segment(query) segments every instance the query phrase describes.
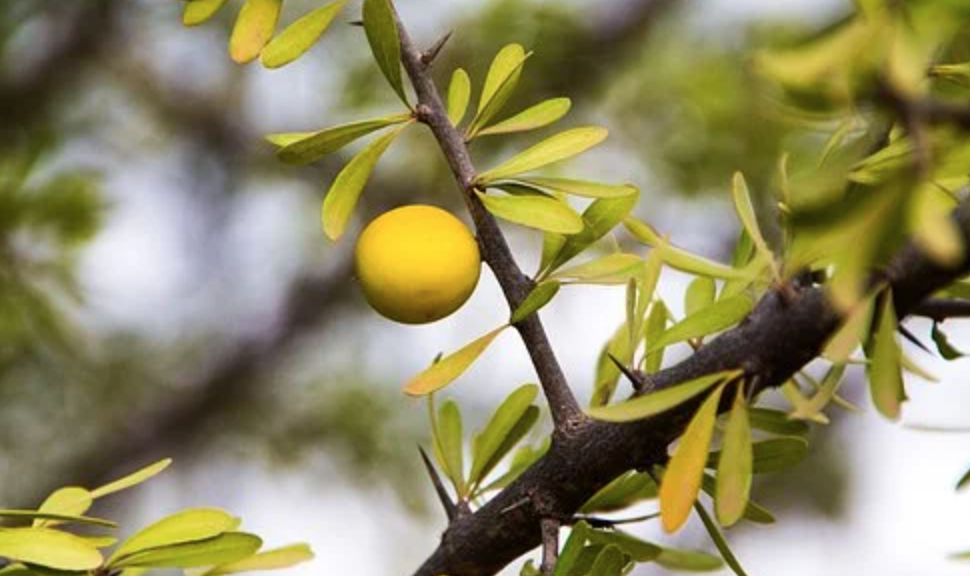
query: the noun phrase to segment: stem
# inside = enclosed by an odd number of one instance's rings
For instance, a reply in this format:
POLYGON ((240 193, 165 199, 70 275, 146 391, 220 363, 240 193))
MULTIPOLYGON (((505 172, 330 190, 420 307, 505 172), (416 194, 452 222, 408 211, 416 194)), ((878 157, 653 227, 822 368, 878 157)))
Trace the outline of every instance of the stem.
POLYGON ((540 571, 543 576, 551 576, 555 570, 558 559, 559 549, 558 547, 560 524, 558 520, 550 518, 546 518, 541 521, 543 548, 542 561, 540 571))
MULTIPOLYGON (((399 18, 397 22, 402 51, 402 62, 418 98, 416 109, 418 119, 428 125, 437 141, 459 186, 476 229, 484 260, 493 271, 512 310, 518 307, 532 289, 533 284, 517 265, 495 218, 487 212, 475 194, 474 181, 477 173, 472 163, 468 149, 463 137, 448 119, 446 110, 428 69, 422 61, 422 52, 416 48, 399 18)), ((562 433, 585 422, 586 418, 571 390, 548 340, 541 322, 535 313, 515 325, 528 351, 546 397, 557 432, 562 433)))

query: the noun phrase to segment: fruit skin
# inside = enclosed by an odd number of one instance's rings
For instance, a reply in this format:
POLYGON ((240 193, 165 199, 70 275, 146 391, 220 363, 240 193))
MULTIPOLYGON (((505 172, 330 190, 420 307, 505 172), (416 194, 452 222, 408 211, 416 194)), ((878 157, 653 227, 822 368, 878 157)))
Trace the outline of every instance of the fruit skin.
POLYGON ((467 227, 458 219, 447 211, 429 205, 408 205, 384 213, 369 224, 360 235, 355 252, 356 273, 366 300, 378 312, 389 319, 406 324, 420 324, 432 322, 448 316, 462 306, 472 294, 478 282, 481 269, 481 258, 477 242, 467 227))

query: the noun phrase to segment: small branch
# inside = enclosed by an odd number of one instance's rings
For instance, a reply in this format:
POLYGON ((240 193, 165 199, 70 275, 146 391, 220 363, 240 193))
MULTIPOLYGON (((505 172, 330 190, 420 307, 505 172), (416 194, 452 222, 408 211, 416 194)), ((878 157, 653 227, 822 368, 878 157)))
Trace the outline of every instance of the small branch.
POLYGON ((540 571, 543 576, 551 576, 555 569, 558 560, 559 550, 559 539, 560 521, 552 518, 544 518, 541 523, 543 547, 542 560, 540 571))
MULTIPOLYGON (((402 23, 397 21, 402 51, 402 61, 419 100, 416 110, 418 118, 430 128, 438 143, 460 188, 476 229, 484 260, 494 273, 512 310, 519 306, 532 289, 532 283, 517 265, 496 220, 484 207, 475 195, 474 183, 476 172, 463 136, 449 121, 445 107, 419 51, 415 46, 402 23)), ((557 432, 564 433, 585 423, 587 420, 569 386, 537 315, 533 314, 515 325, 527 349, 543 389, 557 432)))
POLYGON ((950 318, 970 318, 970 300, 946 299, 934 298, 936 299, 929 299, 918 305, 911 313, 911 315, 919 316, 929 318, 935 321, 940 322, 950 318))
POLYGON ((434 466, 424 449, 419 446, 418 449, 425 467, 430 477, 436 493, 444 509, 449 522, 454 522, 458 515, 458 508, 450 498, 440 476, 434 466))

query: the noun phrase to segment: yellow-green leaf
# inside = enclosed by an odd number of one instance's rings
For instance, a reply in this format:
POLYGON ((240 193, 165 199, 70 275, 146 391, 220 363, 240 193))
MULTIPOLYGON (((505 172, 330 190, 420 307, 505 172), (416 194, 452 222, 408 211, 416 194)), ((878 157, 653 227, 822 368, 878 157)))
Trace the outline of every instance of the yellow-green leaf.
POLYGON ((262 545, 262 540, 255 535, 237 532, 228 532, 211 538, 148 549, 122 557, 116 562, 110 563, 112 568, 137 567, 190 568, 233 563, 248 558, 257 552, 262 545))
POLYGON ((306 165, 321 159, 325 156, 339 150, 348 144, 364 136, 386 127, 406 122, 411 119, 411 114, 401 114, 340 125, 315 132, 269 135, 267 139, 281 147, 277 152, 278 158, 285 163, 297 165, 306 165))
POLYGON ((516 182, 542 190, 591 198, 615 198, 629 196, 637 193, 638 189, 631 184, 613 185, 581 180, 546 177, 532 177, 513 180, 516 182))
POLYGON ((319 39, 324 33, 349 0, 338 0, 317 8, 287 27, 263 49, 260 57, 263 65, 268 68, 279 68, 297 59, 309 50, 319 39))
POLYGON ((838 364, 846 362, 859 345, 866 331, 869 327, 874 306, 874 298, 870 297, 856 302, 851 308, 843 321, 842 325, 826 344, 822 354, 826 359, 838 364))
POLYGON ((528 412, 538 393, 538 386, 531 384, 521 386, 516 390, 501 404, 474 443, 473 461, 469 479, 469 483, 476 484, 483 480, 490 470, 496 463, 496 456, 501 455, 503 445, 508 445, 507 439, 512 436, 515 429, 523 418, 528 418, 528 412))
POLYGON ((671 267, 681 271, 697 275, 726 279, 747 280, 751 279, 751 272, 747 269, 736 269, 694 254, 670 244, 647 224, 633 217, 628 217, 622 221, 627 230, 639 241, 649 246, 662 250, 664 262, 671 267))
POLYGON ((899 419, 901 404, 905 397, 900 361, 900 351, 895 335, 897 319, 893 305, 891 291, 886 291, 881 300, 876 326, 872 335, 868 353, 871 361, 868 366, 871 399, 879 412, 889 419, 894 420, 899 419))
POLYGON ((543 231, 561 234, 574 234, 583 230, 583 221, 581 216, 564 202, 544 196, 518 195, 501 196, 477 193, 479 199, 488 211, 494 215, 504 220, 543 231))
POLYGON ((409 106, 404 88, 401 71, 401 52, 399 36, 394 13, 394 8, 389 0, 363 0, 363 21, 367 38, 374 57, 383 74, 403 103, 409 106))
POLYGON ((282 0, 246 0, 236 20, 229 43, 229 49, 231 58, 238 63, 245 64, 257 58, 264 47, 272 37, 276 28, 282 6, 282 0))
POLYGON ((706 572, 720 570, 723 566, 723 562, 718 557, 699 551, 678 549, 663 547, 660 554, 653 562, 668 569, 673 570, 696 572, 706 572))
POLYGON ((259 553, 247 558, 228 564, 217 566, 205 572, 199 576, 219 576, 229 574, 258 571, 273 570, 289 568, 298 564, 310 561, 315 557, 308 544, 297 544, 259 553))
POLYGON ((31 527, 33 528, 11 528, 0 530, 0 556, 12 560, 60 570, 81 571, 93 570, 101 566, 103 559, 99 551, 80 538, 68 533, 52 529, 31 527))
POLYGON ((183 17, 183 23, 187 26, 194 26, 202 24, 212 17, 226 4, 227 0, 192 0, 185 2, 183 17))
POLYGON ((459 494, 463 495, 465 483, 464 478, 463 447, 463 429, 461 413, 457 404, 453 400, 448 400, 441 406, 437 420, 438 428, 437 440, 440 446, 441 461, 439 463, 443 467, 447 477, 451 480, 459 494))
POLYGON ((773 253, 767 244, 760 230, 747 184, 741 172, 736 172, 733 177, 732 194, 736 211, 744 227, 755 246, 766 262, 772 263, 773 270, 775 258, 773 253))
POLYGON ((552 277, 568 283, 605 284, 623 284, 641 275, 645 263, 643 259, 633 254, 625 253, 615 253, 578 265, 563 269, 555 273, 552 277))
POLYGON ((590 417, 600 420, 615 422, 622 422, 643 419, 668 411, 699 395, 715 386, 735 378, 740 375, 741 371, 727 371, 702 376, 696 379, 668 388, 640 396, 628 401, 608 406, 592 408, 587 411, 590 417))
POLYGON ((0 518, 7 518, 28 519, 48 521, 57 521, 57 523, 72 523, 113 528, 117 527, 116 523, 112 521, 103 519, 85 516, 48 513, 32 510, 0 509, 0 518))
POLYGON ((685 315, 691 316, 710 305, 714 303, 716 295, 716 286, 715 282, 712 278, 700 276, 694 279, 688 287, 685 297, 685 315))
POLYGON ((457 127, 465 117, 470 99, 471 93, 471 80, 465 69, 459 68, 454 71, 449 85, 447 111, 448 117, 452 125, 457 127))
POLYGON ((560 288, 560 283, 554 280, 541 282, 536 286, 515 310, 511 317, 510 324, 515 324, 523 320, 532 314, 538 311, 550 302, 558 292, 560 288))
POLYGON ((715 388, 696 413, 682 436, 663 477, 659 495, 662 525, 665 531, 669 533, 675 532, 685 523, 689 516, 700 489, 716 418, 718 405, 723 387, 715 388))
MULTIPOLYGON (((80 516, 89 510, 93 502, 94 498, 90 491, 80 487, 66 487, 54 491, 41 505, 37 511, 44 513, 74 516, 80 516)), ((32 524, 36 527, 52 526, 57 524, 57 520, 47 520, 39 518, 32 524)))
POLYGON ((791 417, 796 419, 805 420, 815 420, 818 416, 836 396, 838 389, 842 382, 842 377, 845 371, 845 365, 841 364, 832 366, 827 373, 819 389, 813 397, 807 402, 795 406, 795 410, 791 417))
POLYGON ((151 549, 202 540, 210 539, 233 529, 237 523, 237 519, 224 511, 216 509, 190 509, 169 516, 143 529, 124 542, 114 553, 109 561, 110 564, 117 564, 116 560, 151 549))
POLYGON ((739 322, 749 314, 753 307, 754 303, 751 297, 746 294, 740 294, 724 298, 688 317, 671 327, 648 346, 648 353, 670 345, 687 340, 701 337, 724 330, 739 322))
MULTIPOLYGON (((665 331, 669 314, 665 304, 662 300, 658 300, 652 305, 648 315, 645 327, 645 338, 647 349, 650 349, 652 343, 660 338, 665 331)), ((645 354, 644 361, 644 369, 647 374, 651 374, 657 372, 662 365, 664 352, 663 347, 645 354)))
POLYGON ((134 487, 144 482, 161 473, 171 465, 172 459, 164 459, 158 462, 137 471, 129 475, 100 487, 91 491, 92 498, 96 499, 134 487))
POLYGON ((506 134, 534 130, 551 124, 557 121, 567 114, 571 106, 571 101, 567 98, 557 98, 547 100, 529 108, 505 120, 478 131, 479 136, 489 135, 506 134))
POLYGON ((468 139, 474 138, 483 127, 504 107, 518 83, 525 62, 532 53, 526 53, 523 47, 517 44, 509 44, 501 49, 494 58, 487 74, 477 112, 468 129, 468 139))
POLYGON ((723 446, 718 463, 715 503, 717 519, 724 526, 732 526, 742 518, 748 505, 752 479, 752 460, 751 431, 742 386, 738 386, 737 392, 724 432, 723 446))
POLYGON ((375 140, 357 155, 343 168, 334 181, 323 202, 321 219, 324 232, 332 240, 337 240, 342 236, 359 198, 377 163, 385 151, 405 127, 402 126, 375 140))
POLYGON ((501 179, 532 171, 550 164, 561 161, 579 154, 597 145, 607 138, 608 133, 606 129, 599 127, 583 127, 569 130, 560 133, 547 139, 506 161, 498 166, 479 175, 478 182, 484 184, 501 179))
POLYGON ((637 203, 639 194, 635 193, 624 197, 597 199, 584 210, 582 217, 584 226, 581 232, 567 237, 565 241, 550 262, 544 269, 547 274, 554 271, 610 232, 616 225, 626 217, 637 203))
POLYGON ((475 340, 453 354, 445 357, 412 379, 404 388, 405 393, 416 396, 425 395, 443 388, 452 382, 468 369, 507 326, 502 326, 475 340))

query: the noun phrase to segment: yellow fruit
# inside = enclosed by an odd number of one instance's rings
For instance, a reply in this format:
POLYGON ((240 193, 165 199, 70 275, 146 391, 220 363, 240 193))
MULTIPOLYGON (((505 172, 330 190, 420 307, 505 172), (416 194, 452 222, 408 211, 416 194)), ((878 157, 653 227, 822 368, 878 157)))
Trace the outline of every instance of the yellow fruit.
POLYGON ((461 307, 474 291, 480 275, 481 260, 477 242, 466 226, 450 213, 435 207, 423 205, 411 205, 392 210, 378 217, 365 228, 358 240, 355 253, 356 272, 366 300, 378 312, 391 320, 408 324, 428 323, 446 317, 461 307))

